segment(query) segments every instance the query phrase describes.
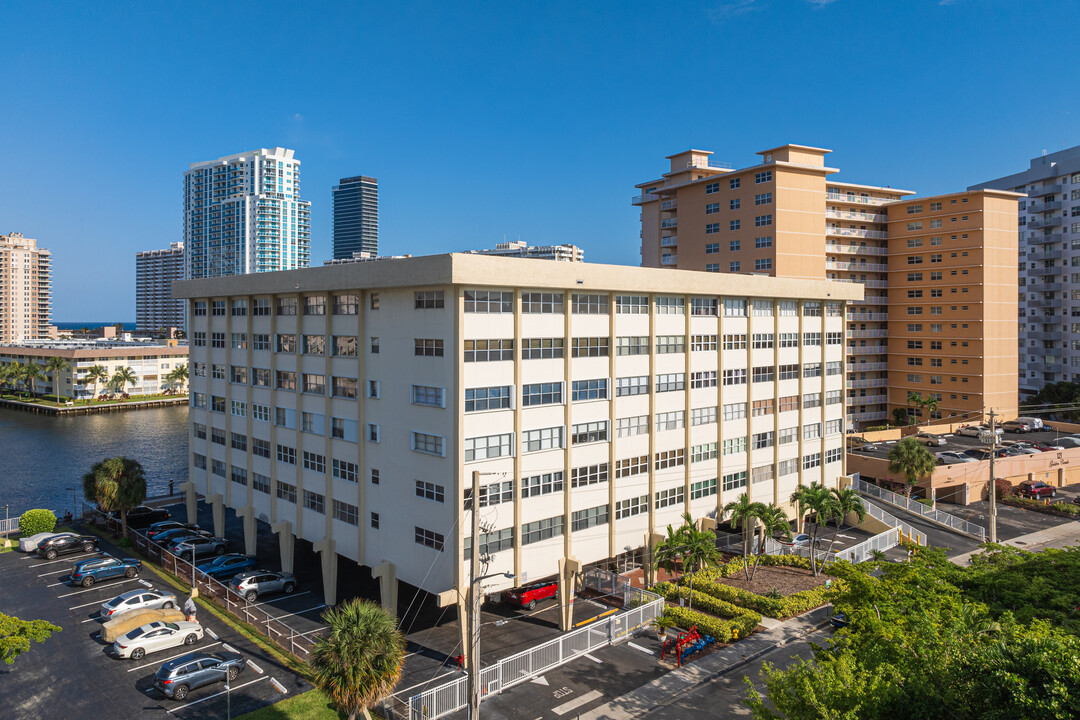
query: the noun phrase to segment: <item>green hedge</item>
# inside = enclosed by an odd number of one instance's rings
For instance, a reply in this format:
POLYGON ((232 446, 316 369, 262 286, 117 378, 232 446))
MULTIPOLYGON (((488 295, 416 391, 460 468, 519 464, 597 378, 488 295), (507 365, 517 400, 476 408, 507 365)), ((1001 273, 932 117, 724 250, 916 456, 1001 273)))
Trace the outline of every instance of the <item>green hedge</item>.
POLYGON ((1016 497, 1002 498, 1002 503, 1047 514, 1056 515, 1063 515, 1071 517, 1080 517, 1080 505, 1059 501, 1048 504, 1050 505, 1045 504, 1040 500, 1016 497))
MULTIPOLYGON (((763 555, 760 562, 761 566, 797 567, 810 570, 810 558, 796 555, 763 555)), ((735 574, 743 572, 743 561, 741 557, 736 557, 728 562, 696 573, 694 577, 711 578, 721 577, 725 578, 735 574)), ((754 558, 750 558, 750 564, 753 564, 754 558)))
POLYGON ((753 615, 743 615, 730 620, 719 619, 695 610, 681 607, 668 607, 662 614, 672 625, 687 629, 695 625, 701 634, 711 636, 721 643, 728 643, 734 640, 747 637, 752 634, 758 623, 753 622, 753 615))
POLYGON ((39 533, 46 533, 53 532, 56 526, 57 520, 55 515, 51 510, 43 509, 32 509, 25 512, 20 516, 19 523, 19 529, 22 536, 27 537, 39 533))
POLYGON ((820 606, 827 602, 827 589, 823 586, 796 593, 786 597, 774 598, 757 594, 744 589, 724 585, 709 579, 694 578, 692 586, 695 591, 728 603, 752 610, 765 616, 778 619, 786 619, 820 606))
POLYGON ((656 585, 651 589, 670 601, 676 602, 680 599, 685 600, 693 606, 711 615, 723 618, 734 619, 748 623, 752 620, 751 628, 755 627, 761 623, 761 615, 750 609, 740 607, 735 604, 699 591, 694 594, 691 602, 690 589, 686 587, 677 587, 671 583, 663 582, 656 585))

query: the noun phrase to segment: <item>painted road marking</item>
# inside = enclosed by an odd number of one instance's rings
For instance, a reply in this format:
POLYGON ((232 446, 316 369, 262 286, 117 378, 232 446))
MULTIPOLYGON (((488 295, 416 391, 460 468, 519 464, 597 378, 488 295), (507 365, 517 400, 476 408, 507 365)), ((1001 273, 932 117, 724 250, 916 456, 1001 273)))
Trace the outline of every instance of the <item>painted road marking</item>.
POLYGON ((288 689, 284 687, 281 683, 274 678, 270 678, 271 683, 277 690, 283 694, 288 694, 288 689))
POLYGON ((57 574, 66 573, 70 574, 70 570, 64 569, 65 570, 56 571, 40 574, 36 577, 44 577, 57 574))
MULTIPOLYGON (((132 672, 149 667, 161 664, 169 660, 177 658, 190 653, 193 651, 189 650, 186 652, 182 653, 166 658, 161 659, 156 661, 141 665, 129 669, 125 672, 132 672)), ((203 650, 221 644, 219 643, 211 643, 211 644, 199 647, 198 650, 203 650)))
POLYGON ((268 678, 264 676, 238 686, 231 687, 229 691, 222 691, 214 694, 191 702, 184 705, 167 710, 168 713, 173 713, 214 698, 227 693, 225 692, 233 692, 261 681, 268 678))
POLYGON ((84 554, 79 554, 29 566, 29 567, 34 568, 50 565, 62 562, 66 562, 71 563, 79 561, 81 559, 89 559, 94 556, 108 556, 108 554, 103 552, 94 552, 96 553, 84 554))
POLYGON ((597 658, 590 654, 586 654, 583 656, 587 658, 598 664, 603 664, 603 661, 597 658))
MULTIPOLYGON (((276 599, 260 602, 254 603, 250 606, 256 607, 270 603, 283 598, 274 598, 276 599)), ((303 591, 287 597, 296 597, 311 593, 309 591, 303 591)))
POLYGON ((318 610, 326 607, 325 603, 320 605, 304 610, 278 616, 272 616, 277 620, 281 620, 292 616, 299 615, 316 610, 318 610))
POLYGON ((53 583, 46 585, 47 588, 49 588, 67 584, 64 580, 59 582, 53 583))
POLYGON ((632 648, 650 655, 655 655, 655 652, 653 651, 638 645, 632 642, 628 642, 627 645, 632 648))
POLYGON ((111 587, 120 584, 136 580, 136 578, 124 578, 117 583, 113 583, 108 587, 93 586, 87 589, 73 592, 57 596, 59 598, 63 598, 96 590, 103 589, 107 590, 111 587))
POLYGON ((532 678, 529 682, 545 686, 549 686, 549 683, 546 677, 540 676, 541 677, 532 678))
POLYGON ((851 540, 857 539, 855 537, 843 534, 838 534, 838 536, 837 537, 846 539, 851 540))
POLYGON ((210 628, 206 628, 206 633, 215 640, 219 640, 220 639, 218 635, 211 629, 210 628))
POLYGON ((96 605, 100 605, 100 602, 92 602, 81 605, 70 607, 69 610, 79 609, 96 605))
POLYGON ((565 714, 592 701, 604 697, 601 692, 594 690, 575 699, 552 708, 552 712, 560 716, 565 714))

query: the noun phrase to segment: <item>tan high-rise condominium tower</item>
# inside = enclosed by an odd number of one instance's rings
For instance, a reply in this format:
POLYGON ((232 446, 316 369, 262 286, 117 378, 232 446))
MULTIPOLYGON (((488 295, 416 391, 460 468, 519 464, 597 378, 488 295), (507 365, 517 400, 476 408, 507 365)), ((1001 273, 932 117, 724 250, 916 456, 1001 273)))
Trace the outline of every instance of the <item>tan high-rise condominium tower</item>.
POLYGON ((15 343, 44 336, 50 324, 51 308, 51 254, 49 250, 38 248, 36 240, 24 237, 20 232, 7 235, 0 234, 0 343, 15 343))

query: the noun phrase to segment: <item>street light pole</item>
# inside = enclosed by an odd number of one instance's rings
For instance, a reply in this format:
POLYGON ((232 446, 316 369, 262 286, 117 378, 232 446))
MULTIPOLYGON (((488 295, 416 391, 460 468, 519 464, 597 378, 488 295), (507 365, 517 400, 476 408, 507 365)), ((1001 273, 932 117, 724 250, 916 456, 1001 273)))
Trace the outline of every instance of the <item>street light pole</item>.
POLYGON ((479 638, 479 617, 478 586, 480 541, 479 532, 480 526, 479 519, 480 471, 472 471, 472 504, 471 533, 472 543, 470 557, 470 586, 468 598, 469 604, 468 631, 470 643, 468 650, 469 671, 468 676, 469 706, 469 720, 479 720, 480 691, 479 638))
POLYGON ((989 503, 990 501, 990 543, 997 543, 996 511, 996 481, 994 471, 995 458, 997 446, 997 439, 995 423, 995 412, 992 407, 989 414, 991 440, 990 447, 991 453, 989 462, 990 482, 989 503))

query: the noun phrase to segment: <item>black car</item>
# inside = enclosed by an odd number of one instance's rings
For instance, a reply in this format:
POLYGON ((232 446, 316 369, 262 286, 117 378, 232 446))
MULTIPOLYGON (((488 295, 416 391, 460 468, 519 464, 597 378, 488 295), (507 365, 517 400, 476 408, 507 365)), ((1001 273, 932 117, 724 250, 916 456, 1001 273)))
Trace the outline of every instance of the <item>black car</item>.
POLYGON ((168 545, 178 539, 195 536, 199 536, 212 537, 212 533, 203 530, 182 528, 172 528, 158 533, 153 537, 153 541, 161 545, 168 545))
POLYGON ((845 613, 841 612, 836 612, 830 619, 830 624, 833 628, 838 629, 849 627, 850 623, 845 613))
POLYGON ((152 540, 162 533, 171 530, 199 530, 198 524, 178 522, 180 521, 167 520, 167 521, 156 522, 149 526, 146 533, 147 537, 152 540))
MULTIPOLYGON (((153 508, 146 506, 138 506, 127 511, 127 523, 129 527, 136 529, 140 529, 148 527, 153 523, 169 520, 171 516, 168 510, 161 508, 153 508)), ((120 520, 120 511, 113 511, 110 516, 116 520, 120 520)))
POLYGON ((167 697, 177 700, 185 700, 190 690, 228 679, 231 682, 245 668, 245 661, 240 654, 233 652, 221 652, 215 653, 195 652, 165 662, 155 673, 153 683, 155 688, 167 697))
POLYGON ((59 555, 75 553, 91 552, 97 550, 98 539, 93 536, 84 536, 71 533, 63 533, 41 541, 37 548, 37 553, 40 557, 50 560, 54 559, 59 555))

